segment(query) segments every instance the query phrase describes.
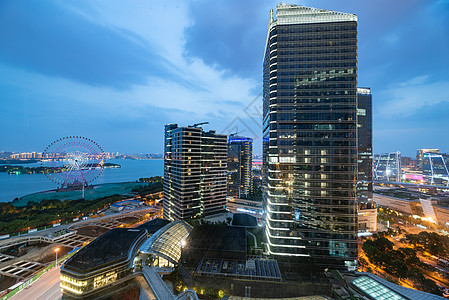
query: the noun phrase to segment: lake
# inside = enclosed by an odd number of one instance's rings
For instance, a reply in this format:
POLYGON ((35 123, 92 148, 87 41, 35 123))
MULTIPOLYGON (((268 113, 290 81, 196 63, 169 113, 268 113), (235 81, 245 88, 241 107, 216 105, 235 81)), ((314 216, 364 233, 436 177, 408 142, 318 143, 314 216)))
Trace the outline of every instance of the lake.
MULTIPOLYGON (((143 177, 163 176, 163 160, 151 159, 146 160, 116 159, 104 161, 121 165, 121 168, 106 168, 103 172, 92 184, 98 184, 133 181, 143 177)), ((5 172, 0 172, 0 202, 8 202, 26 195, 38 192, 55 189, 59 187, 47 178, 44 174, 30 174, 10 175, 5 172)), ((29 167, 40 166, 40 163, 22 164, 19 166, 29 167)))

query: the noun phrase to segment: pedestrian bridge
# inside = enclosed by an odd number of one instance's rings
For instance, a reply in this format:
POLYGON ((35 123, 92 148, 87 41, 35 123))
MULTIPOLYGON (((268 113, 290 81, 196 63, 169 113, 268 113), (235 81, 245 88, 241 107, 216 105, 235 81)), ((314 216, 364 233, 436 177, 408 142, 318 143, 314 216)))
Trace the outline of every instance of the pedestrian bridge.
POLYGON ((173 294, 169 289, 155 269, 149 267, 145 265, 142 269, 143 274, 145 279, 151 288, 157 299, 162 300, 198 300, 198 297, 195 291, 191 290, 187 290, 177 296, 173 295, 173 294))

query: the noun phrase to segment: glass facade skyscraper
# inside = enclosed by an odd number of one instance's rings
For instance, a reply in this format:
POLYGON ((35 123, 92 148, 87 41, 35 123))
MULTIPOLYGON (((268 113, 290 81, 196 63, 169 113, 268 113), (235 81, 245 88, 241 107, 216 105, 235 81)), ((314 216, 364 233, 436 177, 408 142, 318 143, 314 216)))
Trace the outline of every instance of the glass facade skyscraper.
POLYGON ((357 15, 294 5, 278 4, 275 20, 271 10, 266 42, 263 71, 263 155, 265 226, 269 254, 299 261, 312 259, 319 266, 355 269, 357 255, 357 198, 356 194, 357 162, 357 15))
POLYGON ((227 162, 226 135, 217 134, 213 130, 206 132, 201 128, 192 126, 179 128, 177 124, 167 124, 165 128, 164 155, 163 204, 163 217, 169 220, 182 220, 197 216, 206 216, 226 212, 226 180, 227 162))
POLYGON ((236 198, 248 198, 252 190, 252 147, 253 141, 251 138, 233 135, 229 137, 227 148, 228 159, 227 164, 228 173, 227 188, 227 195, 236 198))
POLYGON ((372 96, 370 88, 357 88, 357 125, 358 147, 358 180, 357 189, 359 200, 359 202, 371 202, 373 198, 373 189, 372 185, 373 179, 373 166, 372 162, 373 158, 372 147, 372 96))

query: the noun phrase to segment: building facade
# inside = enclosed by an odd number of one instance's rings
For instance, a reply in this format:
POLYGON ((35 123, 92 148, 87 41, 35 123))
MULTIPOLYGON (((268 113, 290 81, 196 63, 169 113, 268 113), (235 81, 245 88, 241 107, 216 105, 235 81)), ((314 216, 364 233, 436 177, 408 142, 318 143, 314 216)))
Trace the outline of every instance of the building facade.
POLYGON ((374 155, 374 159, 373 174, 374 180, 381 181, 386 181, 401 182, 402 178, 401 154, 398 150, 397 152, 378 154, 374 155))
POLYGON ((235 198, 248 198, 252 190, 252 146, 253 140, 250 138, 238 136, 230 136, 227 145, 227 168, 228 172, 227 187, 227 196, 235 198))
POLYGON ((360 202, 367 202, 372 201, 372 197, 373 190, 372 183, 373 179, 372 166, 372 160, 373 156, 372 149, 372 96, 370 88, 357 88, 357 124, 358 154, 358 181, 357 190, 360 202))
POLYGON ((372 233, 377 231, 377 206, 375 202, 374 201, 370 201, 368 202, 359 202, 358 207, 358 233, 361 234, 368 232, 372 233))
POLYGON ((432 149, 429 148, 425 149, 419 149, 417 150, 416 159, 416 166, 417 170, 422 171, 423 169, 423 157, 425 153, 440 153, 440 150, 438 149, 432 149))
POLYGON ((372 134, 372 94, 370 88, 357 88, 357 129, 358 151, 358 176, 357 185, 358 207, 358 232, 360 233, 377 231, 377 210, 376 205, 373 201, 373 171, 372 134))
POLYGON ((449 172, 448 168, 449 164, 449 155, 444 153, 432 152, 423 153, 421 162, 423 179, 425 184, 434 185, 449 186, 449 172))
POLYGON ((227 153, 227 136, 210 131, 206 132, 201 128, 195 126, 185 127, 180 127, 176 124, 167 124, 165 128, 163 198, 163 217, 169 220, 182 220, 197 216, 206 216, 224 212, 226 207, 227 153))
POLYGON ((270 13, 263 68, 263 147, 264 199, 268 250, 271 254, 296 261, 311 260, 324 267, 355 268, 357 257, 357 197, 356 192, 357 170, 357 15, 294 5, 278 4, 276 18, 270 13))
POLYGON ((101 292, 106 288, 117 282, 127 280, 128 277, 133 274, 135 266, 134 261, 140 246, 147 237, 147 229, 128 228, 116 228, 107 232, 81 249, 64 263, 61 267, 61 282, 60 286, 65 299, 97 299, 101 292))

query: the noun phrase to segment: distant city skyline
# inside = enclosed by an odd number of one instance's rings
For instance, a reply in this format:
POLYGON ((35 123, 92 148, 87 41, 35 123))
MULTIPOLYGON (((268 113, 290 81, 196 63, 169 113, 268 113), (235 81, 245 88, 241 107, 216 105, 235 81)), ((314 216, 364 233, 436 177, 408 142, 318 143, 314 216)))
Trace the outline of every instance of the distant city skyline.
MULTIPOLYGON (((254 153, 261 154, 261 118, 262 63, 269 9, 276 6, 279 1, 237 1, 215 2, 197 1, 193 2, 173 1, 165 3, 106 1, 73 1, 36 3, 32 2, 3 1, 0 5, 0 73, 4 75, 0 84, 2 107, 0 111, 0 151, 39 151, 58 138, 71 135, 81 135, 94 139, 107 151, 134 153, 162 153, 164 125, 171 122, 190 124, 206 121, 219 133, 230 134, 238 128, 239 134, 254 138, 254 153)), ((358 85, 370 87, 373 95, 373 153, 401 151, 404 156, 414 157, 418 148, 449 149, 449 141, 443 138, 449 125, 449 80, 447 74, 449 67, 449 1, 378 1, 374 2, 317 0, 313 1, 295 1, 295 4, 355 13, 359 16, 358 51, 358 85)))

